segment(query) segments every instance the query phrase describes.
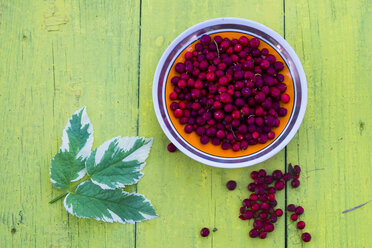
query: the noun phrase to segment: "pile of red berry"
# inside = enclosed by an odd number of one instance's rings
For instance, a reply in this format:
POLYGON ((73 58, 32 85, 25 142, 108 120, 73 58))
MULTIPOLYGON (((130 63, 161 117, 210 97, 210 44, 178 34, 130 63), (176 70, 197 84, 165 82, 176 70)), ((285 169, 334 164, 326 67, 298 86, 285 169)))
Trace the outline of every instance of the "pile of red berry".
MULTIPOLYGON (((298 165, 293 166, 289 164, 289 173, 284 173, 279 170, 275 170, 271 175, 267 175, 266 171, 262 169, 258 171, 253 171, 251 174, 251 178, 255 181, 248 185, 248 190, 253 192, 248 198, 243 200, 239 218, 243 220, 247 220, 254 219, 253 228, 249 233, 251 238, 259 237, 262 239, 266 238, 267 233, 274 231, 274 224, 283 214, 283 210, 279 208, 274 209, 277 205, 277 203, 275 195, 277 191, 284 189, 286 182, 292 179, 291 184, 293 188, 297 188, 300 184, 299 178, 301 169, 298 165)), ((300 206, 296 207, 292 204, 288 206, 288 211, 294 211, 295 213, 291 215, 291 219, 295 222, 298 218, 305 210, 300 206)), ((303 241, 307 242, 310 241, 311 237, 309 233, 304 233, 302 236, 303 241)), ((305 222, 301 221, 297 225, 298 229, 303 229, 305 226, 305 222)))
POLYGON ((288 103, 290 99, 289 95, 284 93, 287 88, 284 82, 284 75, 279 73, 284 69, 284 64, 276 59, 276 57, 265 48, 260 49, 260 40, 256 38, 249 39, 245 36, 231 40, 217 35, 212 38, 208 35, 203 35, 199 42, 195 44, 194 51, 184 53, 185 62, 175 64, 175 70, 178 74, 170 80, 174 87, 169 96, 171 100, 170 108, 175 116, 183 126, 186 133, 196 133, 200 138, 200 143, 205 144, 211 142, 216 146, 221 145, 223 150, 231 149, 235 151, 244 150, 250 145, 254 145, 258 143, 264 144, 270 139, 274 139, 276 135, 272 128, 278 127, 280 123, 279 117, 287 115, 287 110, 280 103, 288 103))

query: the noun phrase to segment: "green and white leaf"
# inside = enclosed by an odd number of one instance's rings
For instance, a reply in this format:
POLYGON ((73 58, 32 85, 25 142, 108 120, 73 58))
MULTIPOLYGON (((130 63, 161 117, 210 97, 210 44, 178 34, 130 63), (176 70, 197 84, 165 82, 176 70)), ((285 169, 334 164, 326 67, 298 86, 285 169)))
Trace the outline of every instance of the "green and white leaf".
POLYGON ((145 165, 145 161, 149 154, 154 139, 147 139, 143 137, 116 137, 107 141, 91 152, 89 157, 86 162, 86 167, 87 173, 90 177, 93 183, 97 184, 103 189, 114 189, 137 183, 142 178, 143 174, 141 171, 145 165))
POLYGON ((146 199, 143 195, 136 193, 127 193, 121 189, 109 190, 105 190, 90 181, 85 181, 80 184, 74 193, 69 193, 64 200, 64 205, 67 211, 71 214, 81 218, 92 218, 98 220, 112 223, 117 222, 124 224, 129 223, 133 224, 145 220, 149 220, 158 217, 150 201, 146 199))
POLYGON ((62 140, 62 144, 59 151, 57 153, 51 160, 50 179, 54 186, 60 188, 67 188, 69 184, 82 178, 85 174, 85 160, 89 157, 93 143, 93 127, 87 114, 85 106, 75 112, 68 121, 63 131, 62 140))

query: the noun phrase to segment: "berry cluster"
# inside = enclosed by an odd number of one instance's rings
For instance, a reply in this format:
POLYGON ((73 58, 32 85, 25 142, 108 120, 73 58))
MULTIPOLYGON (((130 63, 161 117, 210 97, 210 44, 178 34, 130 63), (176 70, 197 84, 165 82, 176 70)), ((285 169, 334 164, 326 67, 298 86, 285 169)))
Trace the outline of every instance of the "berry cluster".
POLYGON ((287 88, 284 82, 284 75, 279 73, 284 69, 284 64, 276 59, 266 48, 259 49, 260 40, 256 38, 249 39, 245 36, 232 40, 216 35, 213 39, 208 35, 203 35, 195 45, 194 51, 184 53, 185 63, 178 62, 174 68, 178 74, 171 79, 173 90, 169 95, 171 101, 170 108, 175 116, 183 126, 186 133, 195 133, 199 136, 202 144, 212 143, 217 146, 221 145, 222 149, 226 150, 230 148, 234 151, 245 150, 249 145, 262 144, 275 137, 274 128, 279 126, 280 121, 279 117, 287 115, 287 110, 280 103, 288 103, 290 99, 289 95, 284 93, 287 88))
POLYGON ((279 208, 275 209, 277 205, 276 197, 275 195, 277 191, 281 191, 285 186, 285 181, 291 180, 292 176, 279 170, 276 170, 269 176, 265 170, 261 169, 261 170, 251 172, 251 178, 255 181, 248 185, 248 190, 253 192, 248 199, 243 200, 243 205, 240 209, 241 215, 238 217, 243 220, 247 220, 254 219, 253 228, 249 233, 251 238, 259 237, 262 239, 266 238, 267 234, 275 229, 273 224, 277 222, 278 218, 283 215, 283 210, 279 208))

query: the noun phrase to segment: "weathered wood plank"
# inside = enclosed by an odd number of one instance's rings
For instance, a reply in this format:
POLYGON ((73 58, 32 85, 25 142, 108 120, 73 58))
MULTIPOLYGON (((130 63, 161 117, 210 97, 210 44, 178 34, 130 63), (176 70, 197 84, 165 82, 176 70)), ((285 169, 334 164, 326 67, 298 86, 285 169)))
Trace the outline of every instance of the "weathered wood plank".
MULTIPOLYGON (((371 31, 372 17, 370 1, 301 1, 286 0, 286 38, 293 46, 303 63, 308 82, 309 98, 306 116, 298 134, 288 147, 288 161, 302 165, 302 179, 300 188, 295 190, 288 189, 288 202, 300 204, 306 209, 303 219, 307 224, 306 230, 313 234, 313 238, 308 247, 370 247, 372 243, 369 226, 372 219, 372 205, 368 204, 362 208, 345 214, 341 212, 372 199, 370 176, 372 172, 371 166, 372 158, 371 151, 372 93, 370 86, 370 70, 372 35, 371 31)), ((288 247, 300 247, 300 239, 293 223, 288 222, 288 247)))
POLYGON ((134 247, 135 239, 135 225, 107 224, 91 220, 82 220, 68 215, 60 201, 52 205, 47 204, 49 200, 61 192, 52 188, 49 178, 50 160, 61 144, 61 134, 68 117, 77 109, 85 104, 94 127, 94 147, 115 136, 137 135, 138 94, 139 1, 81 1, 25 1, 6 1, 2 6, 0 34, 0 79, 1 89, 0 104, 2 124, 0 126, 1 133, 0 156, 1 179, 3 186, 0 190, 0 214, 1 218, 0 231, 4 236, 0 241, 0 247, 113 247, 119 244, 123 247, 134 247), (11 228, 15 228, 15 233, 11 233, 11 228))
MULTIPOLYGON (((138 188, 139 192, 144 192, 154 203, 160 216, 158 219, 137 225, 137 247, 240 247, 248 245, 258 247, 284 247, 284 218, 277 223, 277 231, 271 234, 267 240, 253 240, 247 236, 252 224, 238 219, 241 201, 249 195, 246 187, 249 181, 249 175, 252 170, 264 167, 271 171, 278 168, 284 169, 284 152, 280 153, 272 159, 260 165, 247 169, 227 170, 212 168, 198 163, 179 152, 170 155, 165 148, 169 142, 158 124, 153 110, 151 85, 155 69, 162 53, 175 37, 189 27, 199 22, 216 17, 233 16, 251 19, 267 25, 283 35, 283 3, 278 1, 217 1, 143 1, 142 6, 141 53, 140 108, 139 131, 142 135, 155 137, 154 146, 145 171, 145 177, 139 184, 138 188), (204 225, 211 229, 215 227, 219 230, 206 238, 200 237, 199 231, 204 225), (231 179, 238 180, 238 189, 232 192, 228 192, 225 186, 226 182, 231 179)), ((284 191, 277 196, 280 197, 279 205, 284 206, 284 191)))

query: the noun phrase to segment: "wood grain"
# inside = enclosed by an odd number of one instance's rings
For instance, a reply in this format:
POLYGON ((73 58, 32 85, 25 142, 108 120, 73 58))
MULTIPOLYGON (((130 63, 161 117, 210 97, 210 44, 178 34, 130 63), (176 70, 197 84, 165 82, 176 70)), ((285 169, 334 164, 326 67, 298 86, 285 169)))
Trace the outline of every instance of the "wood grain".
POLYGON ((371 186, 371 156, 372 91, 369 86, 372 36, 372 2, 363 0, 350 1, 316 0, 211 1, 131 0, 96 1, 92 0, 20 1, 0 0, 0 172, 0 234, 0 247, 124 247, 133 248, 162 247, 217 247, 370 247, 372 243, 369 227, 372 217, 372 203, 345 214, 341 212, 372 199, 371 186), (160 56, 173 39, 190 26, 207 19, 227 16, 241 17, 263 23, 285 37, 299 55, 307 75, 309 95, 307 112, 300 130, 287 148, 265 163, 245 169, 227 170, 213 168, 197 163, 179 152, 171 154, 166 151, 167 140, 156 120, 152 104, 152 79, 160 56), (153 148, 144 170, 145 176, 136 187, 128 188, 143 194, 152 201, 160 217, 137 225, 108 224, 91 220, 79 219, 67 214, 60 201, 52 205, 47 202, 59 193, 49 182, 50 160, 61 144, 61 134, 68 117, 85 104, 94 128, 94 147, 115 136, 138 135, 155 138, 153 148), (250 239, 248 233, 252 224, 238 219, 240 202, 248 196, 247 186, 250 172, 262 168, 272 171, 285 168, 286 161, 302 165, 301 187, 297 189, 289 188, 277 194, 279 208, 284 206, 285 202, 299 204, 305 208, 304 220, 313 238, 309 244, 301 244, 298 230, 290 220, 280 219, 266 240, 250 239), (219 229, 207 238, 200 238, 199 231, 203 226, 219 229), (231 178, 239 183, 236 191, 228 192, 224 186, 231 178))
MULTIPOLYGON (((301 185, 297 190, 288 189, 288 202, 302 205, 306 209, 303 219, 307 224, 306 230, 314 236, 309 247, 370 247, 372 243, 369 227, 372 219, 372 205, 368 204, 361 208, 345 214, 341 212, 372 199, 370 175, 372 171, 371 166, 372 159, 371 150, 372 93, 369 80, 371 73, 370 69, 372 36, 371 31, 372 18, 370 1, 300 1, 286 0, 286 39, 294 47, 302 62, 307 76, 309 96, 307 111, 304 121, 297 135, 288 146, 288 162, 301 164, 303 171, 301 185)), ((301 243, 295 230, 293 223, 288 223, 288 247, 300 247, 301 243)))
POLYGON ((49 200, 61 192, 53 188, 49 180, 50 160, 61 144, 62 130, 70 115, 77 109, 85 104, 94 128, 94 147, 115 136, 137 135, 138 94, 139 1, 80 1, 41 1, 24 2, 18 1, 7 1, 2 4, 2 11, 0 35, 0 72, 1 94, 0 103, 2 122, 0 129, 2 140, 1 145, 1 179, 3 186, 0 190, 2 198, 0 212, 1 219, 0 232, 4 236, 0 240, 0 247, 113 247, 120 243, 122 247, 134 247, 135 239, 135 227, 131 225, 108 224, 91 220, 81 219, 68 215, 61 201, 51 205, 47 204, 49 200), (15 233, 10 232, 15 227, 15 233))
MULTIPOLYGON (((181 33, 190 26, 205 20, 218 17, 233 16, 252 19, 258 21, 271 27, 283 35, 283 3, 278 1, 162 1, 142 1, 141 30, 140 107, 139 131, 142 135, 154 137, 155 141, 145 172, 145 176, 138 186, 139 192, 144 192, 153 201, 161 218, 137 225, 137 247, 241 247, 247 244, 257 247, 284 247, 284 217, 277 224, 277 231, 270 234, 270 238, 263 241, 250 239, 248 234, 251 229, 252 223, 242 221, 238 218, 241 201, 249 196, 247 186, 250 181, 249 174, 254 169, 264 167, 271 171, 278 168, 284 169, 284 151, 265 163, 251 168, 228 170, 213 168, 199 164, 184 155, 180 152, 172 154, 167 153, 166 147, 169 142, 158 124, 153 110, 151 85, 156 65, 166 47, 181 33), (207 238, 201 238, 199 232, 204 226, 219 229, 207 238), (238 182, 238 189, 229 193, 225 185, 227 181, 233 179, 238 182)), ((284 206, 284 192, 280 192, 279 206, 284 206)))

